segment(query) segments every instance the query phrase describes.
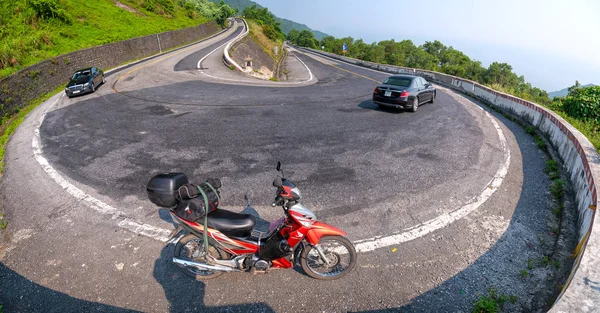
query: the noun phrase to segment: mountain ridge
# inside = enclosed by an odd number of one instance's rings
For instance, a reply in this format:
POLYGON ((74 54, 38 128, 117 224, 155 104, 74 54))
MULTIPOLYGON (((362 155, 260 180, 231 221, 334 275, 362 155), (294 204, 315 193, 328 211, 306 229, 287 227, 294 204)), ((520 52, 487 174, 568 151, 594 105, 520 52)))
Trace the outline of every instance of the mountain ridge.
MULTIPOLYGON (((558 91, 550 92, 548 94, 549 98, 553 99, 557 97, 562 98, 562 97, 566 97, 568 94, 568 89, 571 87, 567 87, 558 91)), ((595 84, 588 84, 586 85, 581 85, 580 88, 583 88, 587 87, 596 86, 595 84)))
MULTIPOLYGON (((293 29, 297 29, 298 31, 307 30, 312 32, 317 40, 320 40, 329 35, 320 31, 311 29, 310 27, 305 24, 299 23, 288 19, 282 18, 275 16, 277 21, 280 23, 281 29, 286 36, 288 32, 293 29)), ((259 8, 263 8, 265 7, 253 1, 249 0, 224 0, 224 2, 233 8, 238 10, 238 14, 241 14, 246 7, 250 7, 255 5, 259 8)), ((210 0, 210 1, 218 3, 221 1, 219 0, 210 0)))

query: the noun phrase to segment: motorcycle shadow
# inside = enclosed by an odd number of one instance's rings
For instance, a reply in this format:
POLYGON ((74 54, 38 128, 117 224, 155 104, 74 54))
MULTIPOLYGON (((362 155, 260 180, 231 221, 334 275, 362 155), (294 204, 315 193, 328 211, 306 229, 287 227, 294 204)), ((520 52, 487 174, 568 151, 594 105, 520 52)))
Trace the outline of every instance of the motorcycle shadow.
MULTIPOLYGON (((263 303, 252 303, 228 306, 206 306, 203 301, 206 289, 205 282, 198 281, 182 273, 181 271, 172 261, 174 254, 174 244, 167 244, 161 251, 160 257, 156 260, 153 273, 155 279, 162 287, 169 304, 169 312, 271 312, 275 312, 272 308, 263 303)), ((261 231, 265 229, 268 231, 270 223, 260 217, 257 211, 248 204, 241 213, 255 215, 257 225, 261 231)), ((176 227, 175 223, 172 219, 168 209, 160 209, 159 214, 160 218, 176 227)), ((222 277, 226 279, 226 273, 222 277)))
MULTIPOLYGON (((206 306, 204 302, 204 297, 206 290, 206 286, 204 282, 198 281, 182 273, 180 269, 172 263, 174 244, 168 244, 162 250, 160 256, 155 262, 153 274, 154 278, 162 287, 169 304, 169 312, 266 312, 275 312, 272 308, 263 303, 253 303, 225 306, 206 306)), ((230 295, 233 297, 238 297, 241 295, 230 295)), ((225 273, 222 277, 226 279, 225 273)), ((209 280, 206 284, 210 284, 209 280)))

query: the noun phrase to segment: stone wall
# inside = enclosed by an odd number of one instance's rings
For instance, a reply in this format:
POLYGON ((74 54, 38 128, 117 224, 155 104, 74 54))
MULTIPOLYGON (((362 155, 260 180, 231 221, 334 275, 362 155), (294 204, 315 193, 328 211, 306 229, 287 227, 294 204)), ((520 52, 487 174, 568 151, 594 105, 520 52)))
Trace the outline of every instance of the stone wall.
POLYGON ((61 85, 65 85, 76 70, 92 66, 96 66, 104 70, 116 67, 125 63, 154 55, 158 53, 200 40, 218 32, 220 28, 214 21, 193 27, 140 37, 77 51, 46 60, 21 70, 0 80, 0 116, 11 114, 23 107, 32 100, 55 89, 61 85))

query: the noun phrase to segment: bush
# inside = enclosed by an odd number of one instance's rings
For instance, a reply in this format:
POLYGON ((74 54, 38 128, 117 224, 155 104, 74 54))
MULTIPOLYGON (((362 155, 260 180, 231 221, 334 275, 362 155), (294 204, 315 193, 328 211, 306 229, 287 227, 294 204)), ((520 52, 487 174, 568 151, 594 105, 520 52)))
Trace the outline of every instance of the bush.
POLYGON ((57 0, 29 0, 29 4, 34 10, 37 16, 42 19, 57 19, 69 24, 71 23, 71 19, 65 10, 61 8, 57 0))
POLYGON ((264 25, 263 27, 262 25, 262 30, 265 36, 274 41, 278 39, 279 39, 279 34, 272 25, 264 25))
POLYGON ((590 87, 573 89, 563 101, 563 110, 570 116, 585 121, 594 121, 598 123, 600 120, 600 86, 594 86, 590 87))

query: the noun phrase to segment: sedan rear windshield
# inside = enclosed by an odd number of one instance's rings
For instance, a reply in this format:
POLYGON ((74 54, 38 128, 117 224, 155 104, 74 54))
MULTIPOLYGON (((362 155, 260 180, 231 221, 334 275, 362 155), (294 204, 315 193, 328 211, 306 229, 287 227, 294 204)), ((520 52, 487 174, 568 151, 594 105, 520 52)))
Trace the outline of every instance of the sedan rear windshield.
POLYGON ((409 87, 413 79, 409 78, 394 77, 390 77, 383 82, 385 84, 403 87, 409 87))

